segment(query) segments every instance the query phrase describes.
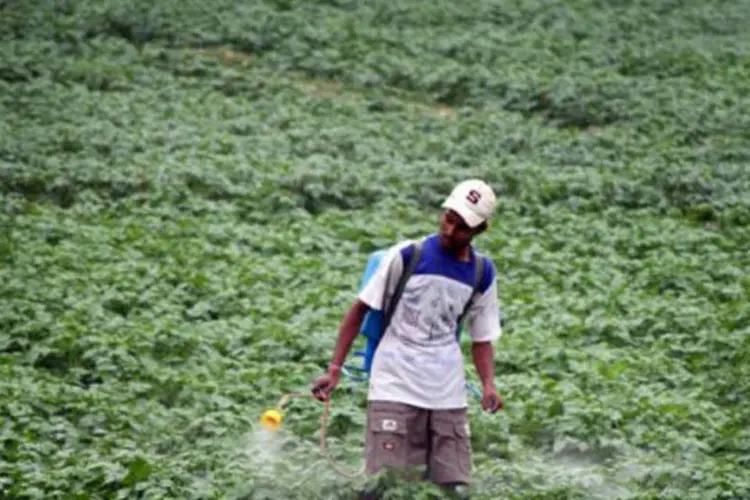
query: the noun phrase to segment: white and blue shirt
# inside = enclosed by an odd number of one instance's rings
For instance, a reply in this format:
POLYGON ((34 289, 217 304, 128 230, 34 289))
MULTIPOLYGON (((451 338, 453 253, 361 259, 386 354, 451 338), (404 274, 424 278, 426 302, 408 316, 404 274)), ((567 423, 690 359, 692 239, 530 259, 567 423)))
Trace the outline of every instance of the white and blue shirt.
MULTIPOLYGON (((471 261, 462 261, 441 249, 438 235, 433 234, 425 239, 420 258, 411 277, 408 281, 390 323, 381 340, 372 361, 368 399, 399 402, 430 409, 462 408, 467 407, 463 357, 456 337, 457 321, 473 291, 476 275, 476 254, 472 253, 471 261)), ((466 316, 466 326, 471 339, 476 342, 493 341, 500 337, 501 331, 495 269, 490 258, 484 257, 485 261, 477 295, 466 316)), ((382 309, 383 294, 389 300, 413 250, 413 241, 405 241, 391 247, 381 261, 377 270, 359 295, 360 299, 373 309, 382 309)))

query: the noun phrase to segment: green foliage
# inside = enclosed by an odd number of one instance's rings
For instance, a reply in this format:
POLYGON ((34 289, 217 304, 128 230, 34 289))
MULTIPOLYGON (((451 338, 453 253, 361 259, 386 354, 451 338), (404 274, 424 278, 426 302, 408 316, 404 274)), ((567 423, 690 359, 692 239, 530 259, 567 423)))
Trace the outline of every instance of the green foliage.
MULTIPOLYGON (((497 348, 497 382, 507 406, 499 416, 473 415, 474 498, 611 498, 735 499, 750 496, 750 259, 750 173, 750 39, 743 29, 750 20, 748 1, 720 2, 492 1, 154 1, 31 0, 0 2, 0 401, 0 493, 10 498, 351 498, 363 485, 339 475, 316 454, 321 406, 311 399, 292 400, 282 434, 272 441, 254 429, 258 416, 287 390, 303 390, 328 362, 339 321, 354 294, 368 251, 434 230, 439 203, 457 180, 477 175, 493 183, 501 199, 496 222, 477 244, 496 262, 505 333, 497 348)), ((353 470, 361 463, 366 386, 345 381, 334 398, 328 444, 336 461, 353 470)), ((389 498, 439 498, 435 487, 383 480, 389 498)))

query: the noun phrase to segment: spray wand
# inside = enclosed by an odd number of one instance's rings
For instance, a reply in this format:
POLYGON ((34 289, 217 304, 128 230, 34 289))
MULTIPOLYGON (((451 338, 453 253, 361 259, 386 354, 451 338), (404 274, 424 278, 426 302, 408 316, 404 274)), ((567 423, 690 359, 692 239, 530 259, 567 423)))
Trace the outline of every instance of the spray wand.
MULTIPOLYGON (((312 393, 295 391, 291 391, 283 394, 275 408, 267 409, 262 415, 259 420, 262 427, 271 432, 277 432, 283 423, 284 408, 293 397, 313 397, 312 393)), ((329 452, 327 445, 326 433, 331 404, 331 398, 330 397, 324 401, 324 410, 321 417, 319 453, 325 457, 334 469, 341 474, 350 478, 355 478, 361 475, 365 472, 365 466, 354 472, 341 469, 334 461, 329 452)))

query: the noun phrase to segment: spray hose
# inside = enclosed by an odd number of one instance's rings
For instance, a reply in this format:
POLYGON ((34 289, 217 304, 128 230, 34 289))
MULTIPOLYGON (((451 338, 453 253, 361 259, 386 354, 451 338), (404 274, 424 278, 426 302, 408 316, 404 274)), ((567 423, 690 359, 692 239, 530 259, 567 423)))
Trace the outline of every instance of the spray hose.
MULTIPOLYGON (((353 479, 361 475, 366 471, 364 465, 358 470, 354 471, 350 471, 340 468, 336 463, 331 456, 327 446, 327 435, 326 433, 331 404, 331 397, 329 396, 324 402, 324 409, 321 417, 320 434, 320 441, 319 452, 339 474, 353 479)), ((261 425, 269 431, 275 431, 281 426, 283 419, 283 412, 284 408, 291 398, 298 397, 314 397, 311 393, 295 391, 284 393, 274 409, 270 409, 264 412, 260 419, 261 425)))

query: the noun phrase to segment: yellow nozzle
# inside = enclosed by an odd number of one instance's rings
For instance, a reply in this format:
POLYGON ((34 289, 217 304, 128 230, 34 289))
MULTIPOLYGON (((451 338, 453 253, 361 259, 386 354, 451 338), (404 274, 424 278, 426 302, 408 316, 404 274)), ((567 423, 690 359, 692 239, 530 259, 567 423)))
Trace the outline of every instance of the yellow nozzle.
POLYGON ((268 430, 273 431, 277 430, 281 426, 283 418, 281 413, 277 410, 271 409, 264 412, 260 419, 260 424, 268 430))

